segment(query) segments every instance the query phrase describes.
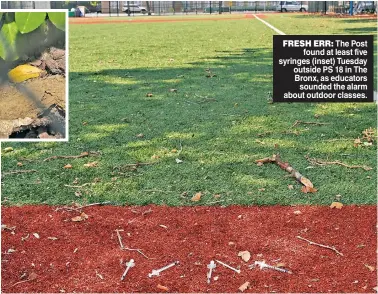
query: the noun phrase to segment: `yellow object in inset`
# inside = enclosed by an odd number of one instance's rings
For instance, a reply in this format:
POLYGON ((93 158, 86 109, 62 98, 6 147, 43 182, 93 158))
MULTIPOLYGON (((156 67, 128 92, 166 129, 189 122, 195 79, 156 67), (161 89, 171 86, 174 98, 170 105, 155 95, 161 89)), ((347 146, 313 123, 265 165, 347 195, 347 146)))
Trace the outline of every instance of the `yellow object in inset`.
POLYGON ((29 79, 39 77, 42 72, 42 70, 34 66, 29 65, 25 64, 26 65, 20 65, 8 72, 8 76, 11 81, 15 83, 20 83, 29 79))

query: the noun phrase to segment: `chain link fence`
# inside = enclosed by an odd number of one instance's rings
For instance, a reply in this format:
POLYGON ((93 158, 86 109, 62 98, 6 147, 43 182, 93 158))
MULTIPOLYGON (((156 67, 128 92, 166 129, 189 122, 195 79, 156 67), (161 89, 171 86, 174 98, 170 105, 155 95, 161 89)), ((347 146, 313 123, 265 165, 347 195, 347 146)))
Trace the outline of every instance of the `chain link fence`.
POLYGON ((308 12, 313 13, 325 13, 350 14, 350 2, 353 2, 353 14, 366 13, 376 13, 377 1, 2 1, 2 8, 7 9, 35 9, 42 8, 75 10, 78 6, 82 11, 72 16, 124 16, 129 14, 133 16, 146 14, 159 15, 167 15, 208 14, 217 14, 255 12, 274 12, 279 11, 280 3, 284 4, 308 5, 308 12))

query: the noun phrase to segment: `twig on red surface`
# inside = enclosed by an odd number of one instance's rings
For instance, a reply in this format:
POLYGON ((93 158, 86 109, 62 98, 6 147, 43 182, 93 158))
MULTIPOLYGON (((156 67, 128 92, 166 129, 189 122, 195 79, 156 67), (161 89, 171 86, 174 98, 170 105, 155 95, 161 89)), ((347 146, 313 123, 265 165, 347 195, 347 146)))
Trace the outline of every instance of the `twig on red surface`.
POLYGON ((300 124, 305 124, 320 125, 327 125, 328 123, 312 122, 307 122, 299 120, 296 120, 294 124, 291 126, 294 127, 300 124))
POLYGON ((102 281, 104 279, 102 275, 98 273, 97 269, 95 272, 96 272, 96 276, 100 278, 102 281))
POLYGON ((75 206, 65 206, 56 208, 55 211, 61 210, 74 211, 81 212, 82 209, 86 207, 98 205, 103 205, 111 203, 110 201, 104 201, 106 202, 92 203, 87 205, 74 207, 75 206))
POLYGON ((152 212, 152 210, 150 207, 149 209, 143 212, 142 215, 144 215, 148 214, 152 212))
POLYGON ((104 201, 106 202, 93 203, 78 207, 80 208, 78 209, 81 209, 87 207, 99 205, 103 205, 111 203, 110 201, 104 201))
POLYGON ((308 157, 310 156, 305 156, 305 157, 311 164, 323 166, 324 165, 338 165, 353 169, 354 168, 361 168, 365 170, 366 171, 372 170, 372 168, 368 166, 362 165, 348 165, 342 162, 337 160, 335 161, 324 161, 319 159, 313 158, 308 157))
POLYGON ((11 287, 13 287, 17 285, 22 283, 27 282, 34 280, 35 279, 28 279, 26 280, 25 280, 17 282, 10 286, 11 287))
POLYGON ((119 230, 117 229, 114 231, 116 231, 118 238, 120 246, 120 249, 123 250, 124 248, 123 244, 122 243, 122 239, 119 233, 120 231, 124 231, 123 230, 119 230))
POLYGON ((80 209, 78 208, 66 206, 62 207, 59 207, 55 209, 55 213, 56 212, 60 210, 62 210, 73 211, 80 212, 80 209))
POLYGON ((121 250, 123 250, 136 251, 147 259, 151 259, 149 257, 144 254, 141 250, 142 249, 136 249, 125 247, 121 250))
POLYGON ((3 172, 2 175, 2 177, 6 175, 17 174, 26 173, 30 173, 37 172, 37 170, 33 170, 35 169, 31 170, 16 170, 7 172, 3 172))
POLYGON ((320 247, 332 250, 337 254, 343 256, 345 256, 334 247, 329 246, 317 243, 304 238, 300 236, 297 236, 297 238, 307 242, 311 245, 315 245, 320 247))
POLYGON ((150 259, 149 257, 144 254, 141 250, 142 249, 137 249, 125 247, 124 246, 122 242, 122 238, 119 232, 123 232, 125 230, 121 229, 117 229, 115 230, 116 232, 118 237, 119 245, 120 243, 120 248, 121 250, 136 251, 143 256, 148 259, 150 259))

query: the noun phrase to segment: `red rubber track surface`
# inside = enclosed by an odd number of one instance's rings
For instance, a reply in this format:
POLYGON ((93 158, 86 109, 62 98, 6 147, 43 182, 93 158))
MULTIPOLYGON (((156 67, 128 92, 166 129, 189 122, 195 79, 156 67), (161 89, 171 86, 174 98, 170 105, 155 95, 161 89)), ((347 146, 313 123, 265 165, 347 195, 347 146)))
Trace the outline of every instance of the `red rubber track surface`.
POLYGON ((161 292, 157 285, 167 286, 170 292, 238 292, 239 286, 248 281, 251 287, 244 292, 361 292, 372 293, 377 285, 376 281, 377 219, 376 206, 345 206, 340 209, 332 209, 324 206, 210 207, 205 206, 187 207, 143 206, 93 206, 82 209, 89 218, 78 223, 70 220, 80 212, 61 210, 55 211, 55 206, 38 206, 2 207, 2 223, 9 227, 15 226, 13 233, 9 229, 2 230, 2 292, 161 292), (271 270, 249 269, 248 265, 257 260, 264 260, 269 264, 283 263, 293 274, 282 273, 271 270), (208 285, 206 281, 207 265, 212 259, 217 259, 241 270, 238 274, 218 264, 212 275, 219 278, 208 285), (181 261, 179 265, 162 272, 159 277, 148 278, 148 273, 177 260, 181 261), (124 229, 120 232, 124 246, 140 249, 149 259, 135 251, 121 250, 115 229, 124 229), (341 256, 332 250, 313 245, 297 238, 298 236, 329 246, 333 246, 345 256, 341 256), (126 262, 133 257, 137 265, 128 272, 125 281, 120 281, 126 262), (251 252, 251 259, 247 264, 238 256, 239 250, 251 252), (37 232, 39 239, 32 234, 37 232))

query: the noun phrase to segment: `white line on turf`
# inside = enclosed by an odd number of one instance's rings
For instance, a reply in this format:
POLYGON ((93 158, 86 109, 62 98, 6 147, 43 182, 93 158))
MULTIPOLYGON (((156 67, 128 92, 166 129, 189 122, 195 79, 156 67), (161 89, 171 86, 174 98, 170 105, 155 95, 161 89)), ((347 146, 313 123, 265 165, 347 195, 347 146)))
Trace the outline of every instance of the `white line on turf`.
POLYGON ((267 22, 258 17, 255 13, 254 16, 254 17, 262 22, 270 28, 276 32, 281 35, 286 35, 285 33, 279 30, 267 22))

